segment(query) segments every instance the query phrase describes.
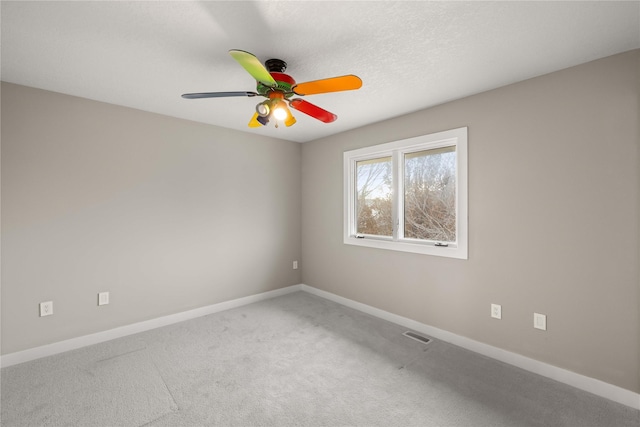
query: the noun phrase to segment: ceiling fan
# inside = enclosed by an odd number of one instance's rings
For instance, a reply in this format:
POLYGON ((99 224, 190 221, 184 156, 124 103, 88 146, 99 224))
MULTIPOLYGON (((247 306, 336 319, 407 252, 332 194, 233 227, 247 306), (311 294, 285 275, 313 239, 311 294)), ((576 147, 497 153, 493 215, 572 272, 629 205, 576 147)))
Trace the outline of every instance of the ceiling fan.
POLYGON ((240 50, 229 50, 230 55, 257 81, 257 92, 245 91, 191 93, 183 94, 182 98, 191 99, 231 97, 248 97, 261 96, 268 99, 257 104, 255 112, 248 125, 250 127, 266 126, 272 118, 277 122, 274 126, 278 127, 278 121, 283 121, 287 128, 297 122, 288 107, 297 110, 325 123, 331 123, 337 119, 336 115, 300 98, 291 98, 295 95, 300 96, 359 89, 362 85, 361 79, 354 75, 348 75, 312 81, 298 84, 292 77, 284 73, 287 66, 285 61, 278 59, 268 59, 263 66, 256 56, 248 52, 240 50))

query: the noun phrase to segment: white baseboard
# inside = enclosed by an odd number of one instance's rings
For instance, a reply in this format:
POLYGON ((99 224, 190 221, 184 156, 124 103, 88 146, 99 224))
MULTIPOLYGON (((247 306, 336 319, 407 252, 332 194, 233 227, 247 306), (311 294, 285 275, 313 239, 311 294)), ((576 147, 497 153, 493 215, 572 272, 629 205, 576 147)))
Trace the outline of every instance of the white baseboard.
POLYGON ((72 350, 149 330, 235 308, 301 290, 303 285, 291 286, 241 298, 223 302, 191 310, 136 323, 101 332, 70 339, 5 355, 0 358, 0 366, 5 367, 72 350))
POLYGON ((301 284, 302 290, 340 304, 427 335, 520 368, 574 387, 635 409, 640 410, 640 394, 631 391, 611 384, 520 355, 461 336, 370 306, 307 285, 301 284))
POLYGON ((37 359, 161 327, 254 303, 298 291, 304 291, 365 313, 461 347, 466 349, 580 389, 621 404, 640 410, 640 394, 622 388, 614 385, 492 346, 427 325, 422 323, 303 284, 299 284, 187 311, 84 336, 5 355, 0 358, 0 366, 5 367, 37 359))

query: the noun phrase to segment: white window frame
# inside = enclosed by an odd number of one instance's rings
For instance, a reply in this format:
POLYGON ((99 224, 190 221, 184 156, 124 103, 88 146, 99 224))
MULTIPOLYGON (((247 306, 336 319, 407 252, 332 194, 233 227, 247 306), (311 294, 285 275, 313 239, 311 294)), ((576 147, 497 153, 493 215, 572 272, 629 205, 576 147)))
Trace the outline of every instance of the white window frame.
POLYGON ((344 152, 344 244, 463 259, 468 259, 468 127, 456 129, 410 138, 344 152), (403 198, 403 187, 404 175, 402 158, 404 154, 450 146, 456 146, 456 242, 445 243, 398 237, 404 235, 403 198), (393 236, 357 235, 356 204, 357 199, 356 182, 356 162, 387 156, 392 156, 393 182, 393 236))

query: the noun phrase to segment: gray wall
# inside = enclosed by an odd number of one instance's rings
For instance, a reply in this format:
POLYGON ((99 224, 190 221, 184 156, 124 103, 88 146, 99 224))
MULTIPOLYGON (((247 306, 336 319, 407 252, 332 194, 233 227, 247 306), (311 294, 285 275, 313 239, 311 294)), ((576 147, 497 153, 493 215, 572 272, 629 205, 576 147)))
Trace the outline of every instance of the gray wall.
POLYGON ((116 106, 15 85, 2 82, 2 354, 8 353, 299 283, 301 270, 292 270, 292 261, 300 258, 301 186, 300 182, 301 144, 256 136, 116 106), (54 316, 38 318, 38 302, 54 300, 54 316), (97 292, 110 291, 111 304, 97 307, 97 292))
POLYGON ((635 391, 640 391, 639 364, 639 198, 640 194, 638 140, 639 50, 607 58, 305 144, 302 151, 302 244, 304 283, 460 335, 635 391), (343 210, 342 155, 343 151, 463 126, 469 127, 469 260, 459 260, 346 245, 342 244, 343 210), (547 315, 547 332, 532 327, 534 311, 547 315), (490 318, 490 303, 502 304, 502 321, 490 318))

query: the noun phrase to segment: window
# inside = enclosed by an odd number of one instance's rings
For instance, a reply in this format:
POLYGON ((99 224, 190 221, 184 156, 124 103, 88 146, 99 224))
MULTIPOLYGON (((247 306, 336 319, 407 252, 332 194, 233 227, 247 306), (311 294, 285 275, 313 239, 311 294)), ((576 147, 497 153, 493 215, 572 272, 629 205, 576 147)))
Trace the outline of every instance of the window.
POLYGON ((344 152, 344 192, 345 198, 344 243, 355 245, 465 259, 468 259, 467 240, 467 127, 378 145, 344 152))

